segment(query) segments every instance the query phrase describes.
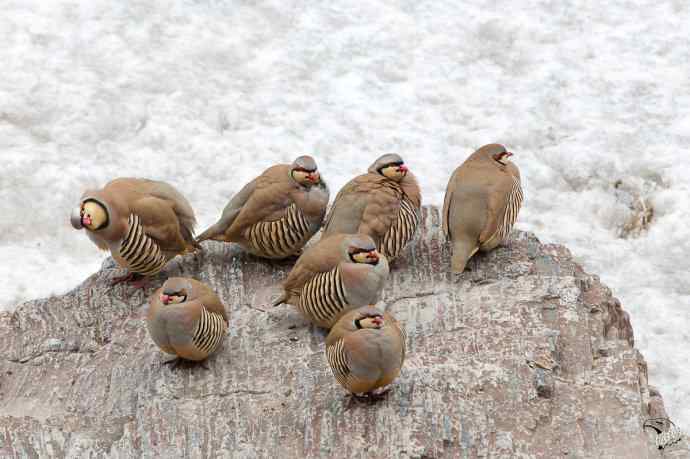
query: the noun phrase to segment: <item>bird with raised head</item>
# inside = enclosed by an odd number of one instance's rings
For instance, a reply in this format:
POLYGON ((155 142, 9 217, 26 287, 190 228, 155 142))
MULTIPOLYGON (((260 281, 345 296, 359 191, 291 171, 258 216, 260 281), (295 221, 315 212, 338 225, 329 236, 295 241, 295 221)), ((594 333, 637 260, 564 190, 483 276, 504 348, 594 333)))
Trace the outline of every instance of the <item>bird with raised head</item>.
POLYGON ((452 242, 452 254, 451 267, 454 272, 461 273, 465 268, 470 258, 479 250, 490 251, 506 240, 516 220, 524 199, 519 169, 508 159, 514 155, 501 144, 490 144, 482 147, 476 151, 454 171, 447 186, 442 214, 443 218, 442 228, 445 235, 452 242))
POLYGON ((146 284, 146 276, 156 275, 176 255, 194 251, 199 247, 194 238, 195 214, 189 202, 174 188, 165 182, 135 178, 118 178, 106 184, 102 189, 86 191, 82 196, 78 206, 72 211, 71 220, 72 226, 76 229, 84 229, 88 237, 102 250, 109 250, 114 260, 129 272, 126 276, 115 278, 113 284, 127 280, 134 281, 139 288, 146 284))

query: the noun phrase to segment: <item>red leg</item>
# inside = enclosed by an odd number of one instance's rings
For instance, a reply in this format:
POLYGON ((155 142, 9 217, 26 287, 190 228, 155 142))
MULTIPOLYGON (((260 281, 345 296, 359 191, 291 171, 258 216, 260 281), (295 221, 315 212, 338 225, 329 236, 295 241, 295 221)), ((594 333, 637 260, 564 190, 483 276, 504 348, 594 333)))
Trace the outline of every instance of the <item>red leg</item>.
POLYGON ((149 278, 145 276, 140 276, 142 277, 131 282, 131 284, 134 288, 141 289, 145 289, 148 287, 149 283, 149 278))
POLYGON ((114 286, 119 284, 125 282, 129 283, 136 288, 144 289, 148 284, 148 278, 145 276, 134 272, 130 272, 123 276, 119 276, 112 279, 111 286, 114 286))

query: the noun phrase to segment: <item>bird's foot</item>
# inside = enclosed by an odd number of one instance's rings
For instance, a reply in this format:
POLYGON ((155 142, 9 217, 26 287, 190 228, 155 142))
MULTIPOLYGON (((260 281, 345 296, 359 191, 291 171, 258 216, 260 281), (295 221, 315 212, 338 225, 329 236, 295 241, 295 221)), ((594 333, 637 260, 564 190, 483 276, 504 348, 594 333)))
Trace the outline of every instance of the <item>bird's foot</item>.
POLYGON ((385 388, 381 391, 366 392, 361 394, 350 394, 350 398, 345 409, 345 411, 349 410, 354 405, 372 405, 377 402, 386 398, 386 396, 390 390, 390 388, 385 388))
POLYGON ((371 401, 369 397, 365 395, 360 395, 352 393, 347 399, 345 406, 345 412, 346 412, 355 407, 360 406, 367 406, 371 405, 371 401))
POLYGON ((382 400, 386 399, 388 394, 390 391, 390 386, 382 388, 364 394, 368 397, 370 403, 375 403, 382 400))
POLYGON ((142 276, 143 277, 132 282, 131 281, 131 285, 136 289, 140 289, 144 290, 148 288, 149 284, 149 278, 142 276))
POLYGON ((170 360, 163 362, 163 365, 171 365, 171 370, 174 370, 180 366, 190 367, 193 366, 199 366, 206 370, 210 370, 210 368, 205 361, 196 362, 187 360, 179 357, 177 357, 170 360))
POLYGON ((391 391, 392 387, 391 385, 388 385, 375 390, 371 392, 370 391, 370 396, 376 398, 381 399, 386 398, 389 392, 391 391))
POLYGON ((183 361, 183 359, 177 357, 167 361, 163 361, 163 365, 170 365, 171 370, 175 370, 183 361))
POLYGON ((148 285, 148 278, 142 274, 130 272, 126 275, 116 277, 111 280, 111 287, 117 285, 121 283, 126 282, 138 289, 145 289, 148 285))

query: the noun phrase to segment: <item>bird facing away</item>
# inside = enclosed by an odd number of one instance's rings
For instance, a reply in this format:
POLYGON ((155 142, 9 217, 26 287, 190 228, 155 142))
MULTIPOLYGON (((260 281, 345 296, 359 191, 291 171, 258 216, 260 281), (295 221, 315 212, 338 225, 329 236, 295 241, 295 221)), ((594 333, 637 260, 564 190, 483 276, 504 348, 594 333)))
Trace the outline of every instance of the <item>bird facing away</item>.
POLYGON ((176 277, 168 279, 150 298, 147 319, 147 325, 150 336, 157 346, 166 353, 175 355, 182 359, 194 361, 204 360, 219 347, 228 330, 228 317, 224 307, 217 295, 206 285, 193 279, 176 277))
POLYGON ((506 240, 516 220, 523 201, 523 195, 519 171, 516 165, 508 160, 513 154, 502 145, 490 144, 482 147, 471 155, 467 160, 454 171, 448 183, 443 206, 443 232, 452 243, 452 270, 457 273, 461 273, 469 260, 478 250, 490 251, 506 240))
POLYGON ((385 256, 379 254, 373 241, 369 236, 354 234, 338 234, 323 238, 304 252, 297 261, 283 285, 284 293, 274 304, 288 303, 296 306, 305 317, 319 327, 330 328, 345 311, 353 308, 375 303, 379 300, 384 284, 389 272, 388 263, 385 256))
POLYGON ((421 196, 418 182, 398 154, 386 154, 377 159, 369 168, 367 173, 356 177, 346 184, 339 192, 324 224, 324 236, 339 233, 359 233, 371 236, 380 252, 391 261, 399 256, 406 245, 414 235, 420 219, 421 196))
POLYGON ((380 311, 371 305, 348 311, 334 326, 326 339, 326 357, 336 380, 346 389, 354 394, 369 394, 392 383, 399 374, 405 358, 406 333, 392 315, 380 311))
POLYGON ((315 160, 309 156, 300 156, 291 164, 281 164, 270 167, 259 176, 246 185, 232 198, 223 211, 220 220, 200 235, 196 241, 213 240, 238 243, 252 254, 271 259, 280 259, 299 254, 302 248, 321 226, 329 199, 329 190, 319 174, 315 160))
POLYGON ((194 240, 194 226, 196 222, 193 209, 189 203, 177 190, 167 183, 152 180, 135 178, 119 178, 107 183, 101 190, 89 190, 84 193, 77 208, 72 211, 71 222, 75 229, 85 229, 88 237, 102 250, 109 250, 115 261, 130 272, 127 276, 115 279, 113 283, 135 279, 139 277, 155 275, 176 255, 194 251, 199 247, 194 240))

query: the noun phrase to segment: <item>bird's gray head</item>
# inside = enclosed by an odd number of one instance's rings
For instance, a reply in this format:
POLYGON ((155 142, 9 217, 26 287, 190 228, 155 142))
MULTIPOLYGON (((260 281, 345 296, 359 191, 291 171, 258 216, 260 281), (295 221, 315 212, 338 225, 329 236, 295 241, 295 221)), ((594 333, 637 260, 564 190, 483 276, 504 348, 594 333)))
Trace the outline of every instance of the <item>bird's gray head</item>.
POLYGON ((88 198, 83 200, 79 207, 75 208, 72 212, 70 220, 72 225, 75 229, 80 229, 85 228, 92 231, 96 231, 107 227, 110 219, 110 213, 106 204, 98 199, 92 198, 88 198))
POLYGON ((369 168, 367 172, 378 174, 397 182, 401 181, 407 174, 409 170, 405 164, 401 156, 397 154, 385 154, 377 159, 369 168))
POLYGON ((504 145, 498 144, 489 144, 480 148, 477 152, 483 156, 494 161, 500 165, 506 166, 509 162, 508 159, 514 154, 507 151, 504 145))
POLYGON ((379 263, 381 255, 380 255, 372 238, 366 235, 357 234, 346 237, 345 240, 347 256, 350 261, 354 263, 361 263, 373 265, 377 265, 379 263))
POLYGON ((183 303, 194 298, 194 293, 192 285, 187 279, 181 278, 169 278, 163 285, 161 289, 160 300, 164 305, 183 303))
POLYGON ((309 187, 320 183, 320 174, 319 174, 316 162, 311 156, 304 155, 299 157, 291 164, 290 175, 295 181, 301 185, 309 187))
POLYGON ((357 309, 355 312, 352 323, 356 329, 379 329, 385 326, 385 320, 382 312, 373 306, 366 306, 357 309))

